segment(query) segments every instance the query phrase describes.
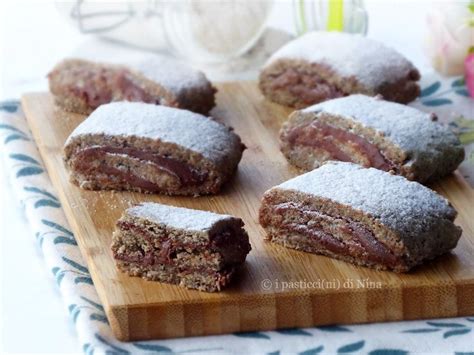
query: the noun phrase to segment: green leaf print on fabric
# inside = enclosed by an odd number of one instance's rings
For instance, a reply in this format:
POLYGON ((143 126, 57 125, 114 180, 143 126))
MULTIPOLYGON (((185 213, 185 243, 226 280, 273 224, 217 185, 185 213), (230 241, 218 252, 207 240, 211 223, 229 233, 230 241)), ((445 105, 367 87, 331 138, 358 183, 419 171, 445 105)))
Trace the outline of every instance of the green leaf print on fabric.
POLYGON ((456 88, 460 87, 464 87, 465 85, 465 78, 463 77, 456 79, 451 83, 451 87, 456 88))
POLYGON ((429 96, 433 94, 437 91, 438 91, 441 86, 441 83, 438 81, 421 90, 420 95, 420 97, 424 97, 429 96))
POLYGON ((57 236, 59 237, 54 238, 53 243, 56 244, 62 244, 77 245, 77 242, 73 238, 61 236, 57 236))
POLYGON ((324 348, 325 347, 321 345, 321 346, 314 348, 309 349, 298 353, 298 355, 314 355, 318 354, 322 352, 324 348))
POLYGON ((51 220, 42 219, 41 222, 45 225, 54 229, 56 231, 50 231, 42 233, 38 235, 38 240, 41 247, 45 237, 49 235, 54 235, 53 243, 56 244, 63 244, 61 243, 72 245, 77 245, 77 243, 72 232, 57 223, 50 221, 51 220), (59 236, 57 232, 63 233, 64 235, 59 234, 59 236))
POLYGON ((43 189, 31 186, 28 186, 24 187, 24 190, 28 192, 34 192, 45 196, 56 201, 58 201, 57 197, 54 195, 43 189))
POLYGON ((457 95, 464 96, 470 96, 465 85, 464 77, 454 78, 450 85, 448 89, 440 90, 442 86, 440 81, 435 82, 422 89, 420 93, 420 100, 423 105, 430 107, 436 107, 451 104, 454 102, 450 99, 445 96, 453 93, 457 95))
MULTIPOLYGON (((427 321, 426 324, 432 328, 426 328, 410 329, 401 332, 404 333, 420 334, 425 333, 438 332, 443 333, 443 337, 444 339, 455 336, 460 336, 471 333, 472 328, 465 324, 461 323, 448 322, 440 321, 427 321)), ((472 322, 470 318, 466 318, 466 321, 472 322)))
POLYGON ((88 268, 68 258, 64 257, 62 257, 63 261, 74 268, 83 273, 89 274, 88 268))
POLYGON ((103 323, 108 324, 108 321, 106 316, 100 314, 94 313, 90 315, 90 320, 94 320, 99 321, 103 323))
POLYGON ((423 101, 421 102, 426 106, 430 106, 434 107, 453 103, 452 100, 445 98, 437 98, 439 99, 435 99, 423 101))
POLYGON ((104 311, 104 309, 102 305, 87 298, 83 296, 80 296, 80 298, 98 310, 103 313, 104 311))
POLYGON ((52 271, 56 278, 58 285, 60 285, 63 278, 65 274, 72 273, 70 274, 75 274, 74 279, 74 284, 85 283, 93 286, 93 282, 86 267, 80 264, 73 260, 63 256, 62 259, 65 263, 74 269, 62 269, 59 267, 53 267, 52 271))
POLYGON ((462 335, 467 334, 471 332, 471 328, 463 328, 465 329, 460 329, 452 330, 448 331, 443 334, 443 338, 447 338, 449 337, 462 335))
POLYGON ((469 93, 467 89, 463 88, 453 91, 458 95, 465 96, 465 97, 469 97, 469 93))
POLYGON ((11 158, 22 162, 26 162, 37 165, 40 165, 38 161, 31 157, 27 155, 19 153, 13 153, 9 155, 10 157, 11 158))
POLYGON ((246 338, 263 339, 270 339, 270 336, 266 334, 258 332, 241 332, 239 333, 233 333, 234 336, 246 338))
POLYGON ((111 349, 114 351, 107 350, 106 353, 111 354, 130 354, 130 352, 128 350, 124 349, 112 344, 107 340, 97 333, 95 333, 95 338, 105 345, 106 345, 111 349))
POLYGON ((29 141, 29 138, 27 137, 23 134, 14 133, 9 135, 5 138, 4 143, 6 144, 12 141, 18 140, 29 141))
POLYGON ((68 309, 72 318, 74 323, 76 323, 78 317, 80 313, 80 309, 76 304, 73 304, 69 305, 68 309))
POLYGON ((83 351, 85 355, 93 355, 94 351, 94 349, 90 343, 85 343, 83 346, 83 351))
POLYGON ((92 320, 98 321, 103 323, 108 324, 108 321, 106 317, 102 306, 82 296, 80 298, 87 303, 84 305, 71 304, 68 308, 71 315, 75 323, 82 309, 88 311, 88 313, 93 312, 89 315, 89 319, 92 320), (94 313, 97 309, 100 313, 94 313))
POLYGON ((16 127, 8 124, 2 123, 0 125, 0 129, 10 130, 16 132, 24 134, 24 132, 23 132, 16 127))
POLYGON ((53 200, 45 199, 41 199, 37 201, 36 201, 34 205, 35 208, 45 207, 49 207, 58 208, 61 206, 59 202, 53 200))
POLYGON ((137 343, 133 343, 133 345, 139 349, 144 350, 151 352, 164 353, 172 353, 172 350, 169 348, 168 347, 156 344, 137 343))
POLYGON ((13 153, 8 156, 12 159, 20 162, 19 166, 23 166, 17 171, 16 176, 17 178, 34 175, 41 174, 44 170, 40 166, 37 160, 27 155, 19 153, 13 153))
POLYGON ((371 351, 370 350, 369 355, 404 355, 408 354, 408 351, 397 349, 377 349, 375 350, 371 351))
MULTIPOLYGON (((58 208, 61 206, 57 198, 52 194, 47 191, 40 189, 36 187, 26 186, 24 190, 32 193, 31 198, 34 198, 38 200, 34 203, 34 208, 47 207, 58 208)), ((26 201, 30 199, 30 197, 28 197, 24 200, 26 201)))
POLYGON ((20 105, 20 102, 17 100, 7 100, 9 101, 4 101, 0 102, 0 111, 5 111, 11 113, 17 112, 20 105))
POLYGON ((52 272, 55 278, 56 282, 58 285, 59 287, 61 284, 61 282, 64 277, 64 274, 59 267, 53 267, 52 270, 52 272))
POLYGON ((344 353, 348 353, 355 352, 363 348, 365 344, 365 341, 362 340, 360 341, 342 346, 343 347, 338 348, 337 352, 340 354, 344 353))
POLYGON ((277 333, 284 335, 289 335, 306 336, 311 336, 313 335, 309 332, 301 329, 295 328, 291 328, 293 329, 284 329, 276 330, 277 333))
POLYGON ((21 177, 35 175, 43 173, 43 169, 39 167, 31 166, 22 168, 17 172, 16 177, 19 178, 21 177))
POLYGON ((80 277, 76 277, 74 281, 75 284, 85 283, 86 284, 93 285, 93 282, 91 278, 86 276, 82 276, 80 277))
POLYGON ((352 332, 351 330, 345 327, 335 325, 331 325, 329 326, 325 326, 315 327, 318 329, 322 331, 333 332, 352 332))
POLYGON ((419 329, 413 329, 402 331, 402 333, 415 333, 413 334, 420 333, 428 333, 440 331, 442 329, 430 328, 421 328, 419 329))
POLYGON ((73 233, 68 229, 54 222, 48 220, 42 219, 42 223, 55 229, 70 236, 73 236, 73 233))
POLYGON ((466 327, 465 325, 460 323, 456 323, 442 322, 428 321, 427 324, 435 327, 450 328, 461 328, 466 327))
POLYGON ((12 141, 18 140, 29 141, 30 139, 27 134, 24 133, 24 132, 17 128, 11 125, 2 123, 0 125, 0 129, 4 130, 7 134, 6 139, 5 137, 4 143, 5 145, 12 141))

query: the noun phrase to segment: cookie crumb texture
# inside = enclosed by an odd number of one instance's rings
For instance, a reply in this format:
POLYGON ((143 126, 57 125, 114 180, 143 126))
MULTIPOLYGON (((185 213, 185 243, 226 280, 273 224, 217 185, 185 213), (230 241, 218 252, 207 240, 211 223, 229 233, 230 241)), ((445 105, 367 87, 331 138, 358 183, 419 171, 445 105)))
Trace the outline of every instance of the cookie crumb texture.
POLYGON ((270 100, 288 106, 303 108, 330 99, 346 96, 353 93, 359 93, 369 95, 381 94, 386 100, 403 103, 407 103, 415 99, 421 93, 417 82, 420 78, 420 74, 410 61, 394 50, 378 42, 366 38, 360 35, 332 32, 310 32, 285 45, 271 56, 265 65, 260 75, 259 85, 262 92, 270 100))
POLYGON ((267 191, 264 195, 259 213, 260 223, 266 231, 268 240, 286 247, 312 253, 325 255, 351 263, 381 270, 392 270, 398 272, 405 272, 416 266, 447 252, 455 247, 462 233, 462 229, 453 223, 457 213, 447 200, 428 188, 416 182, 372 168, 364 168, 356 164, 341 162, 328 162, 319 168, 290 180, 267 191))
POLYGON ((48 75, 50 92, 54 95, 56 104, 64 110, 84 114, 89 114, 100 105, 114 101, 135 101, 180 108, 204 114, 208 113, 215 105, 215 89, 203 73, 164 57, 158 56, 147 56, 141 60, 122 65, 99 63, 78 59, 66 59, 56 65, 48 75))
POLYGON ((236 170, 244 149, 239 136, 228 127, 202 115, 189 111, 143 103, 117 102, 103 105, 96 110, 72 132, 64 146, 64 160, 70 172, 71 181, 84 189, 99 190, 125 190, 173 195, 201 195, 218 193, 223 185, 230 179, 236 170))
POLYGON ((240 218, 203 211, 175 207, 154 203, 144 203, 124 211, 124 215, 118 220, 111 247, 117 265, 120 270, 132 276, 138 276, 147 280, 164 282, 179 285, 187 288, 210 292, 220 291, 230 283, 235 272, 245 261, 247 255, 251 249, 248 236, 243 227, 244 223, 240 218))
POLYGON ((306 171, 316 168, 329 160, 336 160, 357 163, 365 167, 371 167, 392 172, 423 183, 434 181, 453 172, 464 159, 464 149, 458 138, 448 127, 433 121, 431 115, 408 106, 362 95, 351 95, 346 97, 330 100, 292 113, 280 132, 281 150, 290 163, 306 171))

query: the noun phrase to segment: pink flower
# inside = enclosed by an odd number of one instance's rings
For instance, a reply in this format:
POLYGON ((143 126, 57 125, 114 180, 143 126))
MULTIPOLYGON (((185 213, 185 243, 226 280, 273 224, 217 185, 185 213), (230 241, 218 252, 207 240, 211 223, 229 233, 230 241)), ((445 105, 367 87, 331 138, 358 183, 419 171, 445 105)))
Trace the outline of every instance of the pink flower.
POLYGON ((474 14, 471 9, 469 1, 452 1, 450 2, 440 3, 434 4, 429 12, 427 19, 428 30, 425 50, 434 68, 443 75, 459 75, 463 74, 464 68, 464 60, 470 47, 474 45, 474 14))
POLYGON ((470 49, 469 53, 464 62, 465 76, 465 80, 468 91, 471 97, 474 97, 474 51, 470 49))

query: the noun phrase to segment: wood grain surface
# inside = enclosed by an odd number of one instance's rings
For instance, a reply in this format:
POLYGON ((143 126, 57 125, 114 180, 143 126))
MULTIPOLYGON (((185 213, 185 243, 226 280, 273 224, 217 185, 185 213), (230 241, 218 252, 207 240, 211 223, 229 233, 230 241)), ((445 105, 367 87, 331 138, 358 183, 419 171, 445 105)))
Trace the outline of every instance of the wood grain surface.
POLYGON ((265 242, 263 230, 257 223, 257 213, 263 191, 298 174, 288 164, 279 150, 277 136, 280 125, 286 118, 290 110, 264 100, 254 82, 241 83, 227 83, 218 85, 217 106, 211 113, 216 119, 234 127, 247 146, 235 177, 218 196, 193 198, 185 197, 171 197, 121 192, 96 192, 82 190, 70 183, 62 159, 62 147, 69 133, 83 120, 84 116, 62 112, 54 107, 51 96, 46 93, 35 93, 23 95, 22 102, 29 124, 47 169, 88 267, 114 333, 120 340, 129 340, 178 337, 342 323, 357 323, 394 320, 474 315, 474 275, 473 190, 459 174, 454 174, 433 187, 449 199, 459 213, 457 222, 465 230, 457 248, 452 252, 408 274, 397 274, 358 267, 325 257, 296 251, 265 242), (253 248, 244 267, 231 287, 220 293, 211 294, 127 276, 116 269, 110 250, 111 236, 116 221, 126 208, 141 201, 155 201, 167 204, 236 215, 244 220, 253 248))

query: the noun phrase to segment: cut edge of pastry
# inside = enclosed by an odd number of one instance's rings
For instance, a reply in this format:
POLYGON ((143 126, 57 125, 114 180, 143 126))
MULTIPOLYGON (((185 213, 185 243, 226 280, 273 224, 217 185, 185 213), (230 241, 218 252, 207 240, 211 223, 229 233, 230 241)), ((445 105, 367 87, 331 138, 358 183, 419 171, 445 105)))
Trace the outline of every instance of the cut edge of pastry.
POLYGON ((391 172, 404 176, 410 180, 414 180, 416 178, 409 158, 403 150, 389 140, 380 132, 349 118, 324 112, 294 111, 280 129, 279 137, 281 150, 290 163, 303 170, 308 171, 318 167, 330 160, 335 160, 351 162, 367 167, 374 167, 380 170, 391 172), (306 138, 311 139, 311 144, 298 144, 298 140, 306 138), (328 140, 327 136, 335 135, 342 135, 341 139, 328 140), (315 139, 314 135, 323 134, 322 139, 315 139), (351 144, 343 144, 348 142, 352 138, 351 144), (297 137, 298 132, 303 136, 297 137), (314 144, 321 144, 316 148, 314 144), (329 131, 327 135, 323 133, 329 131))
POLYGON ((301 193, 295 190, 289 190, 276 187, 265 192, 259 212, 259 222, 267 233, 266 240, 293 249, 310 253, 319 254, 354 264, 380 270, 387 270, 401 273, 410 271, 414 267, 448 252, 456 246, 462 232, 461 228, 453 224, 455 215, 440 222, 436 231, 437 236, 425 235, 420 238, 441 237, 446 237, 438 249, 427 251, 407 248, 402 239, 396 232, 385 226, 372 216, 354 208, 329 199, 301 193))
POLYGON ((136 139, 129 137, 117 136, 111 137, 98 134, 86 134, 73 137, 64 148, 64 160, 69 169, 71 182, 85 189, 92 190, 105 190, 132 191, 144 193, 156 193, 172 195, 187 195, 196 196, 218 193, 223 185, 228 181, 237 168, 242 152, 237 158, 237 165, 233 171, 223 170, 197 152, 177 145, 173 143, 141 137, 136 139), (92 152, 89 158, 85 157, 85 160, 77 156, 81 150, 99 149, 118 150, 108 152, 104 151, 92 152), (105 164, 106 171, 110 166, 115 172, 102 172, 99 166, 93 162, 96 158, 105 164), (152 155, 157 159, 161 160, 161 163, 152 164, 147 157, 139 157, 144 154, 152 155), (131 153, 119 153, 120 149, 129 149, 131 153), (135 176, 137 184, 130 182, 135 176), (103 145, 103 140, 107 140, 107 146, 103 145), (81 167, 85 162, 87 166, 81 167))
MULTIPOLYGON (((144 215, 130 213, 132 208, 127 210, 117 222, 113 235, 111 247, 117 267, 122 271, 131 276, 137 276, 147 280, 175 284, 188 288, 208 292, 215 292, 220 291, 230 283, 235 273, 245 261, 247 255, 251 249, 247 233, 243 227, 245 223, 239 218, 224 215, 213 223, 209 230, 187 230, 168 225, 166 219, 161 222, 152 221, 144 215)), ((199 211, 173 207, 169 207, 171 216, 174 210, 183 210, 191 214, 199 211)), ((205 213, 199 212, 201 219, 205 213)), ((216 215, 212 213, 212 218, 216 220, 216 215)))
POLYGON ((215 105, 215 94, 217 90, 206 79, 206 85, 201 88, 191 88, 182 90, 178 93, 174 93, 159 83, 150 80, 137 71, 124 65, 98 63, 81 59, 65 59, 56 65, 48 75, 50 92, 54 95, 55 103, 65 111, 83 114, 90 114, 94 109, 103 104, 115 101, 135 101, 186 109, 198 113, 207 114, 215 105))
POLYGON ((405 104, 411 102, 419 96, 420 90, 418 82, 420 75, 416 68, 412 70, 407 77, 392 81, 388 81, 379 87, 369 88, 360 83, 355 76, 348 77, 337 73, 331 66, 317 62, 312 63, 303 59, 279 58, 265 66, 259 77, 259 87, 263 94, 271 101, 284 105, 296 108, 304 108, 328 100, 353 94, 362 94, 370 96, 381 94, 386 100, 405 104))
POLYGON ((368 216, 352 208, 327 199, 310 196, 293 191, 275 188, 265 193, 259 215, 259 221, 266 231, 268 241, 293 249, 327 256, 354 264, 382 270, 392 270, 398 272, 406 272, 414 265, 406 257, 407 251, 404 245, 393 232, 368 216), (358 241, 350 231, 354 229, 359 230, 358 241))

